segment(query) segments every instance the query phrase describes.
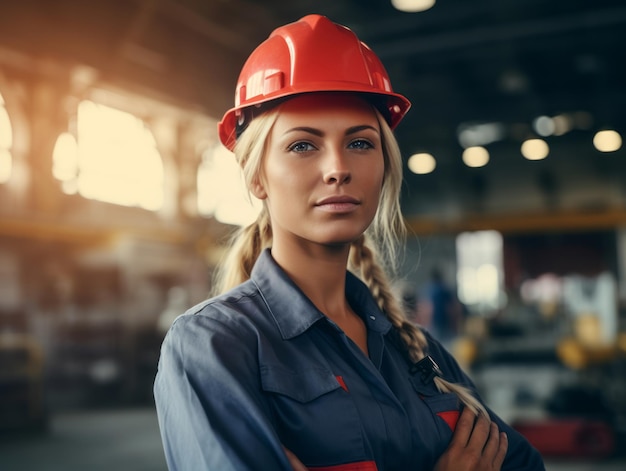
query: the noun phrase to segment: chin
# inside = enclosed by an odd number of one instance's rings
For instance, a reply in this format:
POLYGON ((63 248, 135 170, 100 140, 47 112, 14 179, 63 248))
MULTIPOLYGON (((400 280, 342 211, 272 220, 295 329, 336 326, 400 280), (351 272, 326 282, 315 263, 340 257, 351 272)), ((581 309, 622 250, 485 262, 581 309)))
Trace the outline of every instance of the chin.
POLYGON ((319 230, 310 234, 311 236, 310 240, 315 241, 323 245, 336 246, 341 246, 348 245, 359 239, 367 229, 369 225, 356 224, 354 221, 350 222, 346 220, 346 224, 333 224, 332 226, 318 227, 319 230))
POLYGON ((353 232, 349 234, 338 234, 331 236, 321 237, 318 239, 321 244, 331 246, 342 246, 349 245, 360 238, 363 232, 355 233, 353 232))

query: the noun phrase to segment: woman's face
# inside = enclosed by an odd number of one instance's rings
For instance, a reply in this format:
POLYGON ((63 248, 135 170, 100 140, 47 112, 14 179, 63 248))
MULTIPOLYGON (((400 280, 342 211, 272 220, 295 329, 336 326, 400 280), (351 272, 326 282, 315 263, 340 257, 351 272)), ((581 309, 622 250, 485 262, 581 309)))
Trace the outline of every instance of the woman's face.
POLYGON ((303 95, 293 98, 279 106, 279 115, 269 135, 260 179, 252 189, 256 196, 265 200, 271 219, 275 247, 283 241, 329 245, 345 245, 357 239, 371 223, 377 210, 384 172, 384 162, 380 130, 376 114, 368 103, 357 96, 346 94, 320 94, 303 95))

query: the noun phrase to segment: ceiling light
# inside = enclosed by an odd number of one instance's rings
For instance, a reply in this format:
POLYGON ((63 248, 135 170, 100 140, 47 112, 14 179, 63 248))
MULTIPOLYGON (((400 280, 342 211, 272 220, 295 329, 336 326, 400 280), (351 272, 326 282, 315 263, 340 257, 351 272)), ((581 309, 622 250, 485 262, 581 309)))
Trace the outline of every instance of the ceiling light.
POLYGON ((560 136, 568 132, 572 129, 572 120, 570 116, 566 114, 560 114, 552 118, 554 126, 554 136, 560 136))
POLYGON ((420 12, 425 11, 433 7, 436 1, 437 0, 391 0, 392 5, 399 11, 408 12, 420 12))
POLYGON ((426 174, 433 172, 436 166, 436 161, 434 157, 430 154, 426 153, 419 153, 411 156, 408 160, 408 166, 410 170, 414 173, 419 175, 426 174))
POLYGON ((549 146, 544 140, 540 139, 529 139, 524 141, 521 147, 521 152, 524 157, 529 160, 541 160, 547 157, 549 153, 549 146))
POLYGON ((504 125, 498 122, 494 122, 490 123, 462 123, 458 128, 457 135, 460 145, 465 148, 477 146, 484 146, 503 139, 506 131, 504 125))
POLYGON ((463 162, 469 167, 477 168, 485 166, 489 161, 489 152, 484 147, 476 146, 474 147, 470 147, 465 150, 462 155, 463 162))
POLYGON ((549 136, 553 134, 555 130, 555 124, 553 119, 547 116, 540 116, 533 121, 533 127, 537 133, 542 136, 549 136))
POLYGON ((622 144, 622 140, 621 135, 617 132, 613 130, 604 130, 596 133, 593 139, 593 143, 596 149, 601 152, 612 152, 616 151, 620 149, 622 144))

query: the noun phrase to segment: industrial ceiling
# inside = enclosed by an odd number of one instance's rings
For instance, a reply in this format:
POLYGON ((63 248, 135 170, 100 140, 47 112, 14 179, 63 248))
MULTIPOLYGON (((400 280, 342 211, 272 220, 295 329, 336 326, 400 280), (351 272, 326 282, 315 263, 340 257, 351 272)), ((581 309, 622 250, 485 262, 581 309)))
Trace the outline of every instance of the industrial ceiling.
MULTIPOLYGON (((583 185, 590 179, 600 185, 617 180, 617 206, 624 205, 626 190, 626 154, 623 147, 610 155, 599 155, 590 143, 596 130, 611 128, 626 133, 626 5, 623 1, 546 0, 438 0, 430 10, 416 14, 397 11, 388 0, 90 0, 5 0, 0 3, 0 67, 43 67, 50 60, 69 66, 82 65, 95 69, 98 82, 117 85, 181 106, 197 108, 218 119, 231 104, 236 77, 248 53, 276 27, 310 13, 321 13, 352 28, 384 61, 396 90, 410 98, 414 106, 396 132, 405 157, 419 151, 434 155, 438 167, 428 176, 408 173, 403 197, 409 217, 432 212, 480 212, 485 210, 484 200, 504 201, 499 210, 516 209, 524 188, 534 187, 545 196, 537 203, 528 203, 524 210, 559 206, 558 195, 560 188, 583 185), (563 133, 543 137, 550 146, 550 155, 542 162, 529 162, 519 155, 521 142, 538 135, 532 124, 539 117, 566 116, 569 124, 563 133), (460 130, 476 130, 487 124, 492 132, 487 146, 491 160, 481 169, 467 167, 461 158, 465 145, 458 140, 460 130)), ((593 196, 579 204, 591 208, 599 198, 593 196)))

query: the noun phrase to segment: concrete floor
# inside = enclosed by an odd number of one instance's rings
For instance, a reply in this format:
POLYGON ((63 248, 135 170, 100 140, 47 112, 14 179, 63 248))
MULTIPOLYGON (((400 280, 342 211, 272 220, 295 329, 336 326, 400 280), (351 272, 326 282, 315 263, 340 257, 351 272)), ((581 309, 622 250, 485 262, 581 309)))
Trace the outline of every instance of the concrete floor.
MULTIPOLYGON (((66 413, 55 415, 51 420, 47 433, 15 435, 0 437, 0 471, 167 471, 162 451, 155 412, 150 408, 137 409, 111 410, 66 413)), ((547 471, 626 471, 626 459, 601 462, 561 461, 547 461, 547 471)))
POLYGON ((38 434, 27 434, 3 438, 0 442, 0 471, 167 471, 160 440, 156 415, 152 408, 139 409, 109 410, 67 413, 56 415, 51 419, 48 432, 38 434))

